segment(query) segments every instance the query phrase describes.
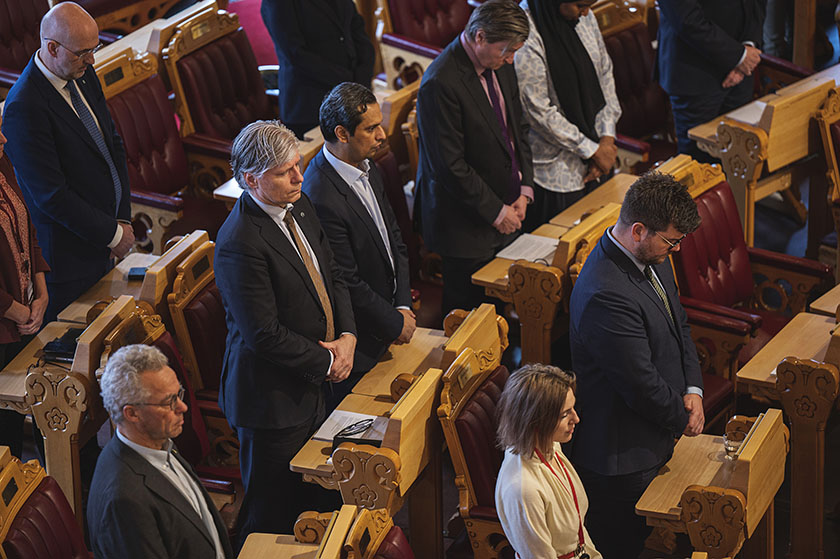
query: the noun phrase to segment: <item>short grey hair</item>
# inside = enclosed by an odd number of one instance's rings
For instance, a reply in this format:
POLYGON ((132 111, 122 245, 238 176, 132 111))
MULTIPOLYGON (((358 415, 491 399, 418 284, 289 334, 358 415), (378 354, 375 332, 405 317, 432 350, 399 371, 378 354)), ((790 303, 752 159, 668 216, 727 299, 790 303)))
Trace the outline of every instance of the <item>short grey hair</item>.
POLYGON ((151 396, 149 391, 141 380, 141 374, 148 372, 158 372, 169 365, 167 357, 158 349, 152 346, 140 344, 135 344, 122 347, 109 357, 100 381, 100 390, 104 406, 114 423, 119 424, 125 419, 122 412, 124 406, 130 404, 144 402, 151 396))
POLYGON ((270 169, 287 164, 299 153, 299 143, 293 132, 286 127, 278 120, 259 120, 245 126, 233 140, 231 154, 231 165, 233 174, 241 188, 248 190, 249 188, 244 178, 246 172, 258 177, 270 169))
POLYGON ((473 11, 465 29, 467 35, 471 41, 475 40, 478 30, 483 30, 485 38, 488 43, 505 42, 509 45, 524 43, 529 35, 529 23, 527 15, 517 2, 510 0, 487 0, 473 11))

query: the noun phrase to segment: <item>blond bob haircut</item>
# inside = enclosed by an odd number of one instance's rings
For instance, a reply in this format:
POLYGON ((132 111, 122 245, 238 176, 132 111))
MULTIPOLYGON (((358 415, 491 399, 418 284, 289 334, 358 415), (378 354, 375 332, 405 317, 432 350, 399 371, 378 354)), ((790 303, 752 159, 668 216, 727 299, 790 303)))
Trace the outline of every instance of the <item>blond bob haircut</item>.
POLYGON ((529 364, 515 371, 509 378, 502 392, 497 409, 497 437, 499 448, 508 449, 514 454, 530 456, 536 448, 545 455, 550 455, 553 448, 553 438, 568 392, 576 390, 576 382, 574 373, 554 366, 539 364, 529 364))

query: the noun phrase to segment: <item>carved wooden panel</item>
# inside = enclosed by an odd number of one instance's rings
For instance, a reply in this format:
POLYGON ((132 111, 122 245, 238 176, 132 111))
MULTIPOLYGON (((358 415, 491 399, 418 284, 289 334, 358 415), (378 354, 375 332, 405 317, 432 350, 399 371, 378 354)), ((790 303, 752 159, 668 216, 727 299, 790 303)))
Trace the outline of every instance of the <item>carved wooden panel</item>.
POLYGON ((400 480, 400 457, 395 451, 385 448, 378 448, 368 445, 357 445, 350 443, 343 443, 333 453, 332 458, 337 480, 344 504, 355 504, 361 508, 372 509, 388 508, 399 501, 397 493, 400 480))
POLYGON ((706 552, 711 559, 718 559, 726 557, 734 557, 743 544, 745 537, 745 522, 746 504, 744 496, 738 491, 713 487, 707 487, 692 485, 685 490, 681 499, 682 519, 685 523, 694 550, 706 552))
POLYGON ((296 541, 303 543, 308 543, 319 544, 323 537, 327 527, 335 513, 329 512, 303 511, 298 517, 294 525, 293 531, 296 541))

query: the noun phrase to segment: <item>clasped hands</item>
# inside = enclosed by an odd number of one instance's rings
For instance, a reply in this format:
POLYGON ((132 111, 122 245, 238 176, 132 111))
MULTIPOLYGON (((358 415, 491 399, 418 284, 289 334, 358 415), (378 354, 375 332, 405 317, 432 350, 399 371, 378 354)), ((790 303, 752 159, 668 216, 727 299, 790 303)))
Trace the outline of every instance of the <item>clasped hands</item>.
POLYGON ((353 364, 356 341, 356 337, 352 334, 345 333, 335 340, 330 342, 318 341, 319 345, 330 351, 333 355, 333 363, 327 375, 327 380, 331 382, 340 382, 347 378, 352 370, 353 364))
POLYGON ((592 180, 597 179, 606 174, 614 167, 617 156, 617 148, 615 145, 614 137, 610 136, 602 136, 599 141, 599 146, 591 158, 587 172, 583 179, 584 184, 592 180))
POLYGON ((42 325, 43 319, 48 303, 48 297, 45 295, 36 299, 28 306, 14 300, 4 316, 10 319, 16 324, 18 330, 21 335, 28 335, 37 333, 42 325))
POLYGON ((724 88, 730 88, 738 84, 743 80, 745 76, 750 76, 760 62, 761 51, 753 46, 745 45, 746 55, 740 63, 728 73, 721 85, 724 88))
POLYGON ((520 229, 525 218, 528 201, 527 196, 521 195, 510 205, 505 205, 505 212, 501 220, 493 226, 499 231, 504 234, 510 234, 520 229))

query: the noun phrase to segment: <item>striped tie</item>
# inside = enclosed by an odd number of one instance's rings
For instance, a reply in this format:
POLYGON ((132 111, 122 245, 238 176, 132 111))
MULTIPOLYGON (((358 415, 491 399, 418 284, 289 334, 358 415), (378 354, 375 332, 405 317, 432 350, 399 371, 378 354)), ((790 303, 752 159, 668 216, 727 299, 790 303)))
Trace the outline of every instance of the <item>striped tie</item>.
POLYGON ((122 193, 122 185, 112 157, 108 149, 101 131, 97 126, 93 116, 85 104, 82 100, 78 90, 74 81, 69 81, 65 87, 68 91, 70 95, 72 104, 79 117, 82 122, 108 164, 114 187, 117 212, 119 211, 122 193))
POLYGON ((655 277, 653 270, 651 266, 646 266, 644 272, 647 278, 652 285, 655 291, 664 304, 666 312, 673 323, 674 320, 672 312, 666 293, 655 277))

